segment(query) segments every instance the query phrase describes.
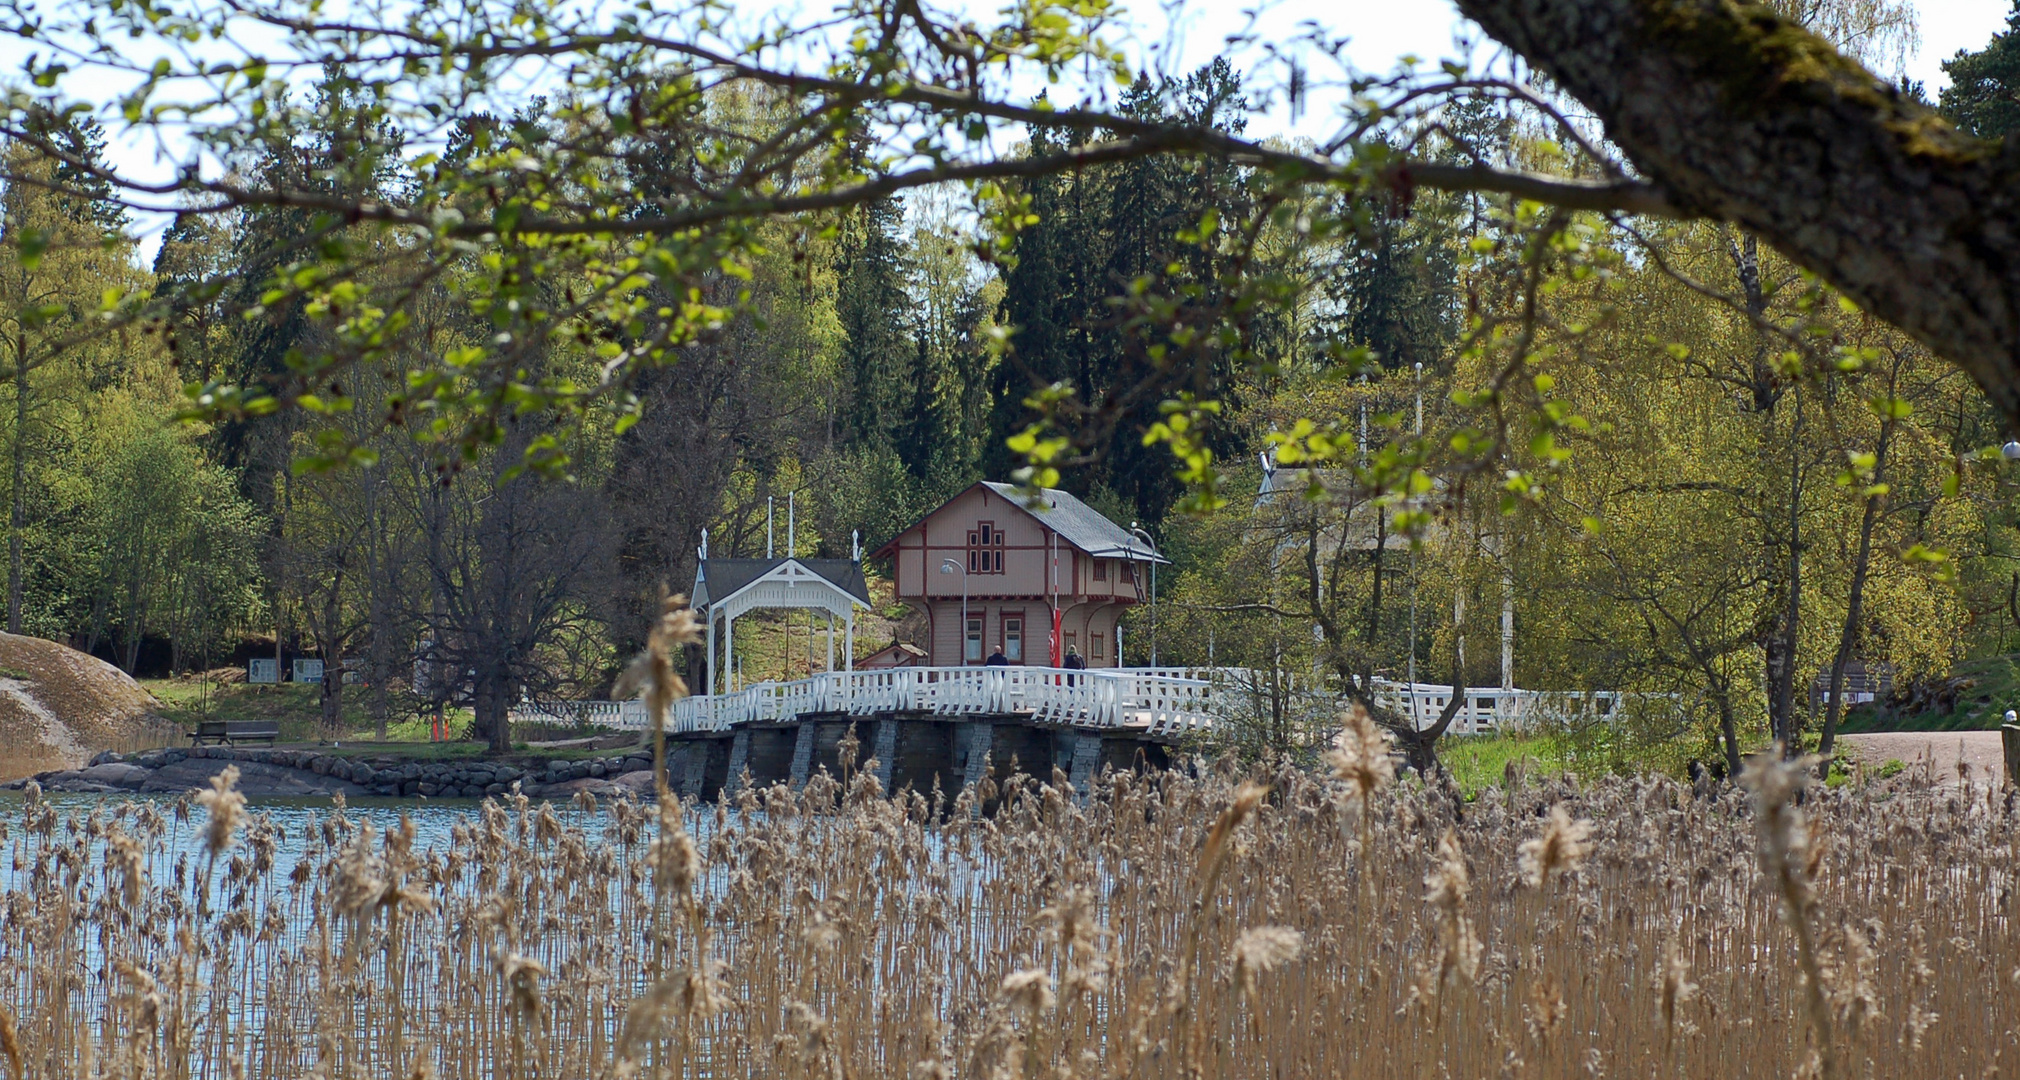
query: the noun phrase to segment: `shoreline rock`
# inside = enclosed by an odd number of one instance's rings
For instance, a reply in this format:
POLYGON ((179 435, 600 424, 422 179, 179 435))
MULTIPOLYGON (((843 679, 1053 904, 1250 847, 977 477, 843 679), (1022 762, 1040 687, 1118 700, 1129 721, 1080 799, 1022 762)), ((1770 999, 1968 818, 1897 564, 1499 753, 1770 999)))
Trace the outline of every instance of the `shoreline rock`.
MULTIPOLYGON (((210 779, 231 764, 240 768, 239 790, 251 797, 326 796, 408 798, 480 798, 507 794, 517 783, 520 793, 537 798, 569 798, 583 791, 602 797, 651 791, 651 760, 639 750, 608 757, 568 760, 548 759, 539 768, 488 759, 450 761, 403 758, 395 754, 352 757, 313 749, 192 747, 159 749, 133 755, 99 754, 84 768, 46 771, 31 778, 47 792, 178 794, 206 787, 210 779)), ((0 785, 0 790, 24 788, 30 777, 0 785)))

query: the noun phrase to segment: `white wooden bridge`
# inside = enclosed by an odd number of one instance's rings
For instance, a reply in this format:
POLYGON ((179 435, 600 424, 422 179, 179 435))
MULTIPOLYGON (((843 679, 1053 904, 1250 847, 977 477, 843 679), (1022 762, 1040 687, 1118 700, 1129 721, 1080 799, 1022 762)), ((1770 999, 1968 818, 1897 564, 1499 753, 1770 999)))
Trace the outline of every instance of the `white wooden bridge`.
MULTIPOLYGON (((712 734, 755 723, 786 723, 811 715, 870 716, 893 713, 923 713, 947 716, 1018 716, 1033 722, 1170 739, 1211 727, 1218 719, 1244 710, 1244 699, 1266 691, 1269 674, 1234 668, 1133 668, 1076 670, 1027 666, 910 667, 821 673, 801 680, 759 683, 732 693, 693 696, 674 704, 672 731, 678 734, 712 734)), ((1497 688, 1471 688, 1450 730, 1453 734, 1478 734, 1519 727, 1541 719, 1612 718, 1621 699, 1616 692, 1558 692, 1497 688)), ((642 701, 624 702, 570 702, 544 708, 529 706, 514 717, 643 730, 650 724, 642 701)), ((1450 699, 1450 685, 1377 681, 1377 692, 1387 706, 1414 718, 1419 730, 1432 726, 1450 699)), ((1315 703, 1308 687, 1298 695, 1308 707, 1339 708, 1340 703, 1315 703)))

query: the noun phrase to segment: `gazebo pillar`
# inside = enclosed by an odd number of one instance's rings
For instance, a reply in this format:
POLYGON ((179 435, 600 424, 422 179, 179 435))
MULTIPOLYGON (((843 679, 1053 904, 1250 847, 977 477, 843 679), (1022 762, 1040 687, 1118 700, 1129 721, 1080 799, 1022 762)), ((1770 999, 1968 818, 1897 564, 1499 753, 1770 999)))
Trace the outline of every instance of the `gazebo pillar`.
MULTIPOLYGON (((738 675, 734 641, 735 617, 753 610, 818 609, 827 616, 827 632, 824 644, 828 671, 853 670, 854 606, 869 602, 827 576, 834 568, 813 569, 791 558, 775 561, 731 560, 720 575, 711 575, 712 564, 706 561, 698 570, 694 594, 698 609, 707 611, 705 635, 710 667, 704 690, 710 696, 738 693, 744 686, 738 675), (838 622, 847 621, 846 642, 837 641, 838 622), (838 667, 835 655, 838 645, 848 652, 838 667)), ((808 610, 807 660, 812 663, 817 658, 811 637, 820 630, 814 610, 808 610)), ((790 646, 795 621, 789 614, 785 620, 790 655, 795 655, 790 646)))

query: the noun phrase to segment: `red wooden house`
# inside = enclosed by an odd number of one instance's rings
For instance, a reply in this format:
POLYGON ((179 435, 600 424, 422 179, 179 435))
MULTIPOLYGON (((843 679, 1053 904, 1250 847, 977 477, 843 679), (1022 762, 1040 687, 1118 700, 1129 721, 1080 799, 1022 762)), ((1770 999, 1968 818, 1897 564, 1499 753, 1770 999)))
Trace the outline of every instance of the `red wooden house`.
POLYGON ((1149 599, 1149 563, 1164 562, 1145 537, 1111 521, 1069 493, 1047 488, 1030 502, 1011 485, 981 481, 898 534, 875 554, 893 559, 896 597, 927 613, 931 629, 924 644, 930 666, 980 665, 998 648, 1011 664, 1060 666, 1069 649, 1076 650, 1090 668, 1119 666, 1118 619, 1128 608, 1149 599))

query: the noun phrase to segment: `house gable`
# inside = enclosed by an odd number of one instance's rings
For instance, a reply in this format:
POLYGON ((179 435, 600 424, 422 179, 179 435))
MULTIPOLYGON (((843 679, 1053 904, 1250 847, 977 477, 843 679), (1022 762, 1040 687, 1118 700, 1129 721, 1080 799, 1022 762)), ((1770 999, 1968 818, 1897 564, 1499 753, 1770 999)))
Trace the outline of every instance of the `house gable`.
POLYGON ((1093 592, 1114 595, 1117 583, 1126 576, 1118 570, 1096 579, 1093 566, 1126 561, 1165 561, 1127 531, 1067 492, 1047 488, 1041 493, 1042 507, 1034 509, 1013 485, 984 482, 969 487, 920 519, 877 550, 876 556, 892 558, 897 595, 910 598, 960 598, 965 586, 968 597, 1035 598, 1093 592), (957 569, 942 574, 941 565, 951 558, 957 569))

